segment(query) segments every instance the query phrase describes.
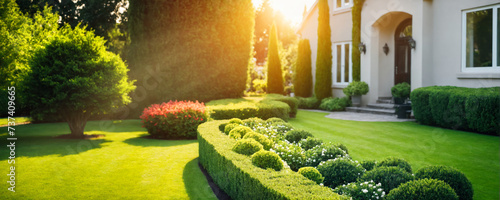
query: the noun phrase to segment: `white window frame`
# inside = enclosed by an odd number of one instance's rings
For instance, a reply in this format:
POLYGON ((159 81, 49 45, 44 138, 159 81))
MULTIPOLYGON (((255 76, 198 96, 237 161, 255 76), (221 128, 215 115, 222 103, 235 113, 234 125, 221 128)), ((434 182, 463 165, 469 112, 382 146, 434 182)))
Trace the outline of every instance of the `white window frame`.
POLYGON ((345 2, 346 0, 340 0, 342 1, 341 7, 337 7, 337 1, 339 0, 334 0, 333 3, 334 12, 335 11, 345 9, 352 8, 353 4, 353 1, 355 0, 347 0, 348 1, 349 1, 348 5, 345 5, 345 2))
POLYGON ((497 59, 497 51, 499 47, 497 47, 499 38, 497 38, 498 33, 500 27, 498 27, 498 16, 500 13, 498 10, 500 7, 500 3, 495 5, 482 7, 473 9, 463 10, 462 13, 462 68, 462 72, 500 72, 500 60, 497 59), (492 36, 492 66, 484 67, 466 67, 466 60, 467 54, 466 50, 467 30, 467 14, 473 12, 484 10, 493 9, 492 31, 493 29, 492 36))
POLYGON ((353 79, 352 75, 353 73, 352 68, 353 70, 352 61, 352 42, 340 42, 336 43, 333 43, 333 51, 332 78, 332 82, 334 86, 347 86, 353 79), (337 47, 339 45, 341 45, 341 76, 341 82, 337 82, 337 62, 338 64, 337 47), (345 57, 345 53, 349 53, 349 80, 344 80, 345 78, 345 62, 346 64, 345 57), (345 52, 345 45, 348 44, 349 46, 349 51, 351 52, 345 52))

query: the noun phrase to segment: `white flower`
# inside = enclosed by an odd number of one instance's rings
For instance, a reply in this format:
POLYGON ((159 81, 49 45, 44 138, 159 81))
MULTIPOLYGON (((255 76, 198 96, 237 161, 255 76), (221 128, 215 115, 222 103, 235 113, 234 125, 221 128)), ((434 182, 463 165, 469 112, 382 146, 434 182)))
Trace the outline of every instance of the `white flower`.
POLYGON ((380 188, 376 191, 381 192, 382 190, 382 188, 380 188))
POLYGON ((364 193, 367 193, 369 191, 366 189, 362 189, 363 194, 364 193))

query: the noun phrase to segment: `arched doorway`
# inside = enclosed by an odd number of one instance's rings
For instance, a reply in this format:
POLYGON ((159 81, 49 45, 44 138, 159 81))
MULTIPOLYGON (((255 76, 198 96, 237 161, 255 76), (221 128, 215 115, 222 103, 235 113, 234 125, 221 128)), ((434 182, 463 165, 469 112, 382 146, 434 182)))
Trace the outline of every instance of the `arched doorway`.
POLYGON ((395 49, 394 84, 405 82, 411 84, 411 49, 408 41, 412 38, 412 18, 407 19, 400 23, 396 29, 395 36, 395 49))

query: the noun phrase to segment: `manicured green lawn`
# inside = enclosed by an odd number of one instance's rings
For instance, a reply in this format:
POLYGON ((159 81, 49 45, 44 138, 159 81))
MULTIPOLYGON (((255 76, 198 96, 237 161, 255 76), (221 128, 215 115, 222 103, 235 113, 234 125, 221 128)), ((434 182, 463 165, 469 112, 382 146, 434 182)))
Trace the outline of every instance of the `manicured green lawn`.
POLYGON ((146 133, 139 120, 127 120, 123 121, 97 121, 89 122, 86 127, 86 134, 104 134, 105 137, 89 140, 73 140, 52 138, 55 136, 69 133, 68 125, 63 123, 22 125, 16 127, 16 135, 18 139, 16 143, 16 193, 7 190, 8 186, 7 181, 10 166, 7 161, 9 152, 6 146, 6 127, 0 128, 0 138, 1 142, 0 155, 0 174, 3 174, 0 183, 0 199, 189 199, 216 199, 198 165, 198 144, 196 140, 183 140, 171 141, 142 138, 146 133))
POLYGON ((474 199, 481 200, 499 199, 500 183, 500 142, 499 137, 445 129, 420 125, 414 122, 360 122, 330 119, 325 117, 325 113, 306 111, 300 110, 296 118, 289 121, 296 128, 309 130, 317 137, 326 141, 339 142, 344 144, 348 147, 350 155, 357 160, 381 160, 387 157, 392 156, 403 158, 412 163, 414 173, 420 168, 429 165, 443 165, 452 166, 465 173, 474 186, 474 199))
MULTIPOLYGON (((28 117, 15 117, 14 119, 16 120, 11 120, 11 122, 15 122, 17 124, 25 123, 30 121, 28 117)), ((8 125, 8 118, 0 118, 0 126, 4 126, 8 125)))

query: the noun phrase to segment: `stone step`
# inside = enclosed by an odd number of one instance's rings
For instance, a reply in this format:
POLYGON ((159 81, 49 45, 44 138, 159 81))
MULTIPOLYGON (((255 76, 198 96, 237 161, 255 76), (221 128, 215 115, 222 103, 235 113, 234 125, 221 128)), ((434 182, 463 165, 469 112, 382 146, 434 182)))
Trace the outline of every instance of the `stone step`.
POLYGON ((392 100, 392 96, 388 97, 380 97, 377 99, 384 100, 392 100))
POLYGON ((347 106, 346 111, 350 112, 367 113, 375 114, 388 115, 395 115, 395 110, 385 109, 370 108, 366 107, 348 107, 347 106))
POLYGON ((393 103, 392 98, 390 99, 377 99, 376 102, 378 104, 392 104, 393 103))
POLYGON ((367 104, 367 106, 368 108, 381 109, 395 110, 394 106, 395 106, 394 104, 384 103, 378 103, 374 104, 367 104))

